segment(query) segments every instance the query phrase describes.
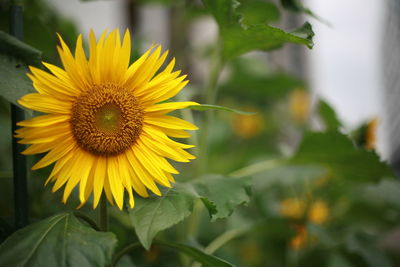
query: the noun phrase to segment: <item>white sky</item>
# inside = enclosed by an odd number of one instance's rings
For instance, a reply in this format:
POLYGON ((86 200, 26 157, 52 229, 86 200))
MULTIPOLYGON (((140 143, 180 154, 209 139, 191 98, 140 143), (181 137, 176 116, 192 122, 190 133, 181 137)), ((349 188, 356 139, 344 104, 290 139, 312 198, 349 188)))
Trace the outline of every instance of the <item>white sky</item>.
POLYGON ((315 33, 315 48, 309 53, 311 62, 310 71, 310 81, 313 89, 333 106, 346 126, 353 127, 370 118, 379 114, 381 102, 379 92, 382 88, 380 75, 381 67, 379 61, 381 49, 380 42, 382 34, 383 0, 337 0, 333 1, 313 0, 308 0, 307 5, 317 14, 331 23, 331 28, 313 19, 312 23, 315 33))

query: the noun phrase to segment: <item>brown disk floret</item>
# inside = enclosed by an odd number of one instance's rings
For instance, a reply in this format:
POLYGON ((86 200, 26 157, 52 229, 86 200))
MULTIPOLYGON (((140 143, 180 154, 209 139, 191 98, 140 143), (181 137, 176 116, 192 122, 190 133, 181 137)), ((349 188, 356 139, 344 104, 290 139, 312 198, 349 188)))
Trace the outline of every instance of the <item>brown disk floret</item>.
POLYGON ((78 97, 72 108, 71 125, 73 135, 79 145, 85 150, 93 154, 103 156, 110 156, 120 154, 133 145, 139 136, 141 132, 143 124, 143 110, 138 101, 132 93, 123 87, 113 84, 94 85, 91 89, 84 92, 78 97))

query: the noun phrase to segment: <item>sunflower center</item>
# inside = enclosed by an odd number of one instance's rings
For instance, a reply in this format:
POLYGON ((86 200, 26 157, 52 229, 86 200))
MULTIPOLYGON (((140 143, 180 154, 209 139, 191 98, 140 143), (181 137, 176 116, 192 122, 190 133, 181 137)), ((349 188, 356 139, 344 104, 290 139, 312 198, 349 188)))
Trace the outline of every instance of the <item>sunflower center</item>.
POLYGON ((120 86, 113 84, 104 84, 100 85, 96 85, 78 97, 72 108, 71 125, 73 135, 78 144, 85 150, 97 155, 106 156, 110 156, 120 154, 133 145, 139 136, 142 129, 143 121, 143 109, 131 92, 120 86))

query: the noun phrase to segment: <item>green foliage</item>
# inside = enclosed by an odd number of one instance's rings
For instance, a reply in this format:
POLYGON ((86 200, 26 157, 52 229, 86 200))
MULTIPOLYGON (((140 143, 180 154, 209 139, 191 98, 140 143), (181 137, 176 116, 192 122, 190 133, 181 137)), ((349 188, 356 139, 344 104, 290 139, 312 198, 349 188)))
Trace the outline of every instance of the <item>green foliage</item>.
POLYGON ((376 246, 376 241, 379 237, 364 232, 355 230, 349 235, 346 241, 346 244, 350 252, 352 252, 361 256, 369 266, 376 267, 388 267, 392 266, 392 265, 384 253, 376 246))
POLYGON ((35 65, 39 64, 41 56, 40 52, 19 40, 5 33, 0 31, 0 77, 7 77, 0 80, 0 96, 4 98, 8 101, 17 104, 17 100, 22 96, 28 93, 34 92, 34 90, 31 82, 25 74, 28 72, 27 65, 35 65))
POLYGON ((190 184, 196 193, 201 199, 209 211, 210 217, 214 220, 228 217, 238 205, 250 202, 249 194, 250 196, 250 181, 245 178, 240 178, 242 179, 225 177, 218 175, 208 175, 194 181, 190 184))
POLYGON ((381 161, 375 153, 356 148, 350 140, 344 135, 336 131, 328 131, 324 133, 307 132, 295 156, 289 162, 293 164, 318 164, 326 168, 330 177, 352 181, 378 181, 381 177, 393 176, 393 173, 387 165, 381 161))
POLYGON ((80 222, 73 214, 63 213, 30 225, 14 233, 4 242, 0 245, 0 266, 7 266, 19 267, 28 266, 58 266, 73 267, 77 266, 86 267, 90 267, 97 266, 102 267, 108 265, 111 261, 112 254, 117 242, 114 234, 110 233, 98 232, 86 225, 80 222))
POLYGON ((34 92, 34 89, 31 82, 26 75, 28 71, 27 67, 24 62, 18 60, 14 58, 8 57, 4 55, 0 54, 0 73, 1 77, 8 77, 6 78, 0 79, 0 96, 12 103, 18 105, 17 100, 26 94, 34 92))
POLYGON ((203 104, 199 105, 189 106, 188 108, 195 110, 203 111, 208 110, 217 110, 231 112, 238 114, 245 115, 253 115, 256 113, 252 112, 247 112, 231 108, 223 106, 206 104, 203 104))
POLYGON ((157 233, 174 225, 182 221, 193 212, 193 206, 195 201, 201 199, 207 208, 212 219, 224 218, 230 215, 236 206, 249 202, 249 196, 248 181, 244 179, 238 179, 226 177, 209 175, 211 176, 202 177, 191 182, 176 184, 173 187, 166 190, 161 197, 153 196, 147 199, 137 198, 134 209, 129 210, 130 218, 140 241, 145 248, 149 249, 153 239, 157 233), (220 193, 223 189, 223 194, 220 193))
POLYGON ((13 57, 24 62, 28 65, 40 65, 41 57, 41 52, 12 36, 0 30, 0 53, 4 55, 9 55, 7 56, 13 57))
POLYGON ((129 210, 130 219, 135 229, 137 235, 144 248, 149 249, 153 239, 157 233, 170 227, 185 219, 185 218, 191 214, 193 207, 194 196, 182 185, 176 184, 174 187, 166 190, 161 197, 153 196, 147 199, 138 198, 136 199, 135 208, 129 210))
POLYGON ((339 121, 335 112, 325 101, 320 100, 318 104, 318 113, 321 117, 325 125, 326 129, 331 130, 336 130, 340 128, 341 124, 341 122, 339 121))
POLYGON ((200 263, 201 263, 205 266, 214 267, 228 267, 233 266, 233 265, 219 258, 212 255, 206 253, 198 249, 184 244, 180 244, 169 242, 157 242, 157 244, 172 248, 181 252, 190 256, 195 260, 200 263))
POLYGON ((290 33, 284 31, 278 28, 267 25, 252 25, 245 29, 241 27, 233 27, 223 30, 222 32, 224 48, 223 54, 224 58, 229 59, 251 51, 258 50, 270 51, 281 47, 284 43, 292 43, 305 45, 311 48, 313 45, 311 38, 307 38, 301 37, 304 35, 300 28, 296 32, 290 33))
POLYGON ((280 14, 279 10, 276 5, 270 2, 261 1, 257 0, 253 1, 245 1, 241 0, 238 9, 237 7, 237 12, 241 14, 243 19, 242 22, 247 25, 258 24, 262 24, 274 22, 278 21, 280 18, 280 14))
POLYGON ((281 29, 264 24, 251 24, 247 25, 243 23, 241 15, 237 12, 238 2, 231 0, 203 0, 203 2, 206 7, 215 18, 220 28, 220 32, 223 50, 222 55, 225 60, 231 59, 242 54, 255 50, 261 50, 268 51, 276 49, 287 43, 292 43, 304 45, 312 48, 313 44, 312 40, 313 34, 310 24, 307 23, 300 28, 290 33, 286 32, 281 29))

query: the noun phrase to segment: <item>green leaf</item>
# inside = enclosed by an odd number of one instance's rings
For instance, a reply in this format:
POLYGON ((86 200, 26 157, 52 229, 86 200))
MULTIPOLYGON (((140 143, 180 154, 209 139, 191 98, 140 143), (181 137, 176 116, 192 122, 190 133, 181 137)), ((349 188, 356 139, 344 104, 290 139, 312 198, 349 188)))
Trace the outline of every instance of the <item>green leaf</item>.
POLYGON ((228 27, 237 23, 241 18, 241 17, 237 12, 236 14, 236 9, 240 4, 238 1, 234 0, 202 0, 203 3, 206 8, 214 17, 218 24, 220 28, 223 28, 228 27))
POLYGON ((242 17, 237 10, 239 3, 234 0, 203 0, 204 5, 214 17, 219 26, 223 44, 223 50, 222 55, 224 60, 228 60, 245 53, 255 50, 269 51, 280 47, 286 43, 292 43, 305 45, 312 49, 313 44, 312 39, 313 33, 310 24, 307 23, 297 30, 291 33, 282 30, 265 24, 253 24, 245 25, 243 22, 242 17))
POLYGON ((11 57, 0 54, 0 77, 8 77, 0 79, 0 95, 8 101, 21 107, 16 101, 24 95, 30 93, 35 92, 32 83, 26 75, 28 72, 27 66, 23 62, 11 57))
POLYGON ((152 196, 149 198, 136 198, 135 208, 128 210, 130 218, 140 242, 144 248, 149 249, 153 240, 157 233, 166 229, 182 221, 192 213, 194 202, 199 199, 201 199, 209 211, 212 220, 229 216, 237 205, 249 202, 249 189, 248 180, 231 178, 214 175, 210 175, 185 183, 176 183, 173 187, 168 189, 160 196, 152 196))
POLYGON ((161 245, 175 249, 181 252, 190 256, 198 262, 203 264, 204 266, 217 267, 228 267, 235 266, 215 256, 206 253, 196 248, 183 244, 174 243, 168 242, 157 242, 158 245, 161 245))
POLYGON ((243 204, 247 204, 250 200, 250 180, 246 178, 236 178, 226 177, 219 175, 208 175, 195 180, 190 184, 193 186, 194 190, 201 199, 208 210, 212 221, 218 219, 227 217, 232 214, 232 213, 237 206, 243 204))
POLYGON ((243 115, 253 115, 257 113, 252 112, 248 112, 242 111, 235 109, 227 107, 216 105, 204 104, 200 104, 202 105, 197 105, 189 106, 188 108, 195 110, 203 111, 208 110, 215 110, 226 111, 235 113, 243 115))
POLYGON ((325 101, 320 100, 318 104, 318 113, 321 117, 325 124, 326 129, 332 130, 336 130, 340 128, 341 127, 341 123, 338 119, 336 114, 332 107, 328 105, 325 101))
MULTIPOLYGON (((0 30, 0 54, 7 55, 11 57, 15 58, 26 63, 30 65, 40 65, 41 59, 41 52, 16 38, 0 30)), ((5 77, 7 76, 2 76, 5 77)))
POLYGON ((313 12, 309 9, 304 6, 300 1, 296 0, 281 0, 281 3, 284 8, 290 11, 298 13, 304 13, 311 16, 320 21, 326 24, 330 24, 328 22, 318 16, 313 12))
POLYGON ((0 32, 0 77, 4 77, 0 81, 0 95, 8 101, 17 105, 18 105, 17 100, 25 94, 34 92, 34 90, 31 82, 25 74, 28 72, 27 65, 39 65, 41 58, 41 52, 10 35, 1 31, 0 32))
MULTIPOLYGON (((241 58, 236 58, 230 62, 231 73, 226 81, 219 86, 219 90, 225 94, 239 99, 244 103, 248 102, 265 106, 266 101, 269 103, 274 101, 287 95, 287 93, 296 88, 304 88, 305 86, 304 82, 298 78, 282 72, 272 73, 266 67, 265 62, 257 58, 257 59, 240 57, 241 58)), ((270 107, 273 105, 267 105, 270 107)))
POLYGON ((237 12, 242 15, 243 19, 242 22, 247 25, 256 24, 261 24, 278 21, 280 17, 280 12, 276 5, 270 2, 258 1, 245 1, 241 0, 239 5, 237 9, 237 12))
POLYGON ((379 244, 379 236, 372 235, 368 233, 358 230, 357 230, 350 233, 347 237, 346 243, 347 249, 351 252, 358 254, 363 257, 368 266, 379 267, 388 267, 392 266, 392 265, 389 259, 385 254, 379 247, 378 242, 379 244))
POLYGON ((286 32, 281 29, 267 25, 257 24, 259 25, 252 25, 247 28, 239 27, 241 26, 227 28, 222 30, 221 34, 223 38, 223 57, 227 60, 251 51, 257 50, 270 51, 279 48, 286 43, 291 43, 304 45, 310 48, 313 48, 312 35, 310 31, 311 25, 309 24, 291 33, 286 32))
POLYGON ((329 175, 333 178, 338 178, 353 181, 376 181, 385 176, 393 176, 393 173, 386 163, 382 163, 376 153, 356 148, 350 140, 344 135, 336 131, 329 131, 324 133, 316 132, 310 132, 306 133, 300 146, 297 152, 288 163, 294 164, 319 165, 327 169, 329 175))
POLYGON ((367 186, 363 192, 363 196, 370 201, 372 201, 376 204, 383 201, 382 206, 392 205, 396 207, 400 207, 400 182, 396 179, 386 179, 377 184, 367 186))
POLYGON ((117 242, 113 233, 97 232, 85 224, 81 223, 78 219, 71 214, 63 213, 30 225, 16 232, 7 239, 0 247, 0 266, 11 266, 15 267, 36 266, 61 266, 70 267, 81 266, 79 267, 107 266, 111 261, 112 254, 117 242))
POLYGON ((175 184, 173 188, 170 188, 165 191, 162 196, 153 196, 147 199, 141 198, 136 198, 135 208, 129 210, 129 215, 135 229, 137 235, 144 248, 149 249, 153 239, 157 233, 174 225, 185 219, 186 217, 190 215, 193 209, 193 202, 196 197, 194 193, 189 191, 184 184, 175 184))

